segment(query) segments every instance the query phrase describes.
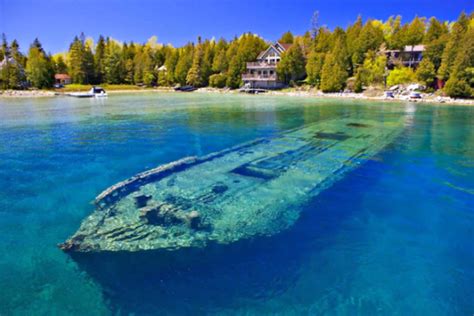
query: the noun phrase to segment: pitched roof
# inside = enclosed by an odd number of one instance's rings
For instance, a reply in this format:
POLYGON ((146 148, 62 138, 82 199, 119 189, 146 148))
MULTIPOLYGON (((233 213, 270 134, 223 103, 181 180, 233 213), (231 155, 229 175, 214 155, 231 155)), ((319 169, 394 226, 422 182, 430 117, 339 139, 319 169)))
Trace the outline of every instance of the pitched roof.
POLYGON ((273 48, 280 54, 282 53, 291 47, 292 44, 282 44, 278 42, 274 42, 276 43, 270 45, 267 49, 263 51, 258 55, 257 59, 261 59, 269 50, 273 48))
POLYGON ((292 45, 293 44, 285 43, 279 43, 278 41, 278 45, 279 44, 286 50, 288 50, 292 45))
POLYGON ((60 80, 71 79, 71 77, 67 74, 55 74, 54 76, 56 80, 60 80))

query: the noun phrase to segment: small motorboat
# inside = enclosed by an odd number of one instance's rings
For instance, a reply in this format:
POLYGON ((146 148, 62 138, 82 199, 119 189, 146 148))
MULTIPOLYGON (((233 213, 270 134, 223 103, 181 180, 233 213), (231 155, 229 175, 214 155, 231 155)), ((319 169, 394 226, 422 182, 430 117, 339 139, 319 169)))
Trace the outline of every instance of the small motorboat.
POLYGON ((384 98, 387 99, 391 99, 395 98, 393 91, 385 91, 384 94, 384 98))
POLYGON ((409 95, 409 99, 412 100, 417 100, 422 99, 421 93, 417 92, 411 92, 409 95))
POLYGON ((108 95, 104 89, 103 88, 94 86, 87 92, 81 92, 69 93, 68 95, 73 97, 84 98, 90 98, 94 97, 98 98, 107 97, 108 95))
POLYGON ((196 90, 197 88, 193 87, 195 86, 190 85, 186 85, 184 86, 177 86, 173 89, 176 91, 185 92, 191 92, 196 90))

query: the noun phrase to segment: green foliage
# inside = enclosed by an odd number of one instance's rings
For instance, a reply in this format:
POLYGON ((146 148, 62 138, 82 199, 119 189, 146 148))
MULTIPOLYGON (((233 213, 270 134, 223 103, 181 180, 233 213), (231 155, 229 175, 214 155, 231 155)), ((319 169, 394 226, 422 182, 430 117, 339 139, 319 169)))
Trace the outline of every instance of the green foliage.
POLYGON ((302 80, 305 76, 305 59, 301 48, 299 44, 294 44, 286 51, 282 54, 281 59, 277 66, 277 70, 278 78, 283 82, 287 84, 291 81, 302 80))
POLYGON ((105 48, 106 50, 105 44, 106 46, 104 37, 100 34, 95 50, 94 60, 95 70, 95 82, 97 83, 101 83, 105 81, 105 48))
POLYGON ((186 83, 187 76, 188 72, 192 65, 193 59, 193 55, 194 47, 192 44, 188 44, 183 48, 185 49, 181 49, 176 67, 175 72, 175 78, 176 82, 182 85, 185 85, 186 83))
POLYGON ((204 72, 203 67, 204 59, 203 46, 199 38, 198 44, 194 52, 193 58, 192 65, 187 74, 186 81, 187 83, 196 87, 200 87, 203 86, 205 81, 204 76, 204 72))
POLYGON ((279 43, 286 44, 293 44, 294 40, 294 38, 293 34, 289 31, 288 31, 284 33, 278 41, 279 43))
POLYGON ((26 68, 27 79, 33 87, 40 88, 48 88, 52 86, 54 74, 51 59, 44 51, 38 39, 36 39, 30 47, 28 52, 28 56, 26 68))
POLYGON ((321 79, 322 68, 323 68, 326 53, 322 53, 313 51, 308 55, 308 60, 306 65, 307 79, 308 83, 314 86, 319 87, 321 79))
POLYGON ((416 82, 416 77, 414 72, 412 68, 406 67, 398 67, 400 68, 396 68, 390 72, 387 78, 387 86, 391 86, 399 84, 404 84, 416 82))
POLYGON ((466 15, 463 12, 456 23, 455 21, 447 43, 442 55, 442 59, 441 64, 438 70, 438 77, 443 80, 447 80, 450 76, 451 72, 453 71, 454 61, 457 55, 460 44, 467 29, 469 21, 466 15))
POLYGON ((227 79, 225 75, 223 74, 213 74, 215 75, 211 75, 209 79, 209 83, 211 87, 222 88, 224 88, 226 84, 227 79))
POLYGON ((321 74, 321 82, 320 87, 322 91, 327 92, 335 92, 342 91, 346 85, 346 81, 349 75, 348 72, 349 64, 347 50, 345 43, 345 36, 343 32, 338 35, 337 35, 334 46, 331 52, 326 55, 324 63, 321 74))
POLYGON ((446 82, 445 91, 449 96, 456 97, 474 97, 474 27, 469 27, 463 36, 453 63, 450 77, 448 81, 446 82))
POLYGON ((53 60, 53 68, 55 73, 60 74, 64 74, 68 72, 67 67, 67 66, 62 55, 60 54, 58 55, 53 57, 52 62, 53 60))
POLYGON ((9 46, 5 35, 3 33, 2 38, 2 44, 0 50, 0 55, 4 63, 0 70, 0 89, 14 89, 21 88, 26 80, 24 71, 24 67, 26 62, 26 58, 20 53, 18 42, 14 39, 10 46, 9 46))
POLYGON ((119 43, 112 39, 108 38, 106 42, 106 47, 105 49, 104 60, 105 82, 111 84, 117 84, 123 82, 125 66, 123 61, 121 52, 122 48, 119 43))
POLYGON ((362 86, 373 85, 379 85, 384 84, 385 74, 385 70, 387 62, 386 56, 382 54, 378 56, 375 51, 369 51, 365 58, 362 66, 358 68, 356 75, 355 82, 355 88, 358 92, 362 91, 362 86))
POLYGON ((338 92, 343 90, 345 86, 345 82, 347 78, 347 72, 341 64, 336 59, 333 53, 329 53, 326 58, 322 71, 321 79, 321 83, 320 87, 323 92, 338 92))
POLYGON ((434 65, 428 58, 426 58, 421 61, 416 71, 416 78, 427 86, 432 86, 434 82, 436 77, 436 73, 434 65))

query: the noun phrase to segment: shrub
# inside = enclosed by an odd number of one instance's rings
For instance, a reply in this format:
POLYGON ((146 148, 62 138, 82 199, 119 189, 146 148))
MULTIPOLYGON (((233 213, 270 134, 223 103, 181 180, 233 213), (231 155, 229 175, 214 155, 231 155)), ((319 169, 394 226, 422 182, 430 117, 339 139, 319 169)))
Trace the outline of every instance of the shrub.
POLYGON ((224 74, 214 74, 209 77, 209 83, 211 87, 221 88, 225 87, 227 78, 226 77, 224 74))
POLYGON ((388 86, 392 86, 400 84, 404 84, 409 83, 416 82, 416 77, 414 72, 411 68, 407 67, 398 67, 400 68, 396 68, 390 72, 387 78, 387 84, 388 86))

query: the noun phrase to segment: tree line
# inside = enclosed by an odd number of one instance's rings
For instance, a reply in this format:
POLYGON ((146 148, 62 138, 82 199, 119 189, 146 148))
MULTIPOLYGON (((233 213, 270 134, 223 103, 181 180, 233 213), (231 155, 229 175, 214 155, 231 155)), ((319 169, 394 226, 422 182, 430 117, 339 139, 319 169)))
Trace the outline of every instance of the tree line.
MULTIPOLYGON (((434 17, 429 19, 418 17, 404 24, 400 16, 392 17, 385 21, 370 19, 364 22, 361 17, 345 28, 338 27, 333 30, 315 25, 312 29, 299 37, 287 32, 280 37, 279 42, 293 45, 283 54, 276 72, 280 80, 290 85, 305 83, 327 92, 336 92, 348 88, 360 93, 366 86, 389 85, 418 82, 432 88, 437 79, 446 83, 444 90, 448 95, 458 97, 474 97, 474 12, 469 15, 462 13, 455 22, 440 21, 434 17), (383 50, 401 50, 407 45, 425 45, 423 59, 416 70, 396 63, 394 70, 387 71, 387 58, 383 50)), ((22 54, 16 39, 9 43, 3 34, 0 52, 0 85, 1 89, 20 88, 26 81, 31 86, 39 88, 50 88, 54 82, 54 73, 68 73, 75 84, 129 84, 149 86, 167 86, 191 84, 197 87, 204 86, 238 88, 242 84, 241 75, 246 69, 246 62, 254 61, 260 52, 267 48, 270 43, 251 33, 245 33, 229 41, 222 39, 217 40, 200 38, 181 47, 159 44, 156 37, 152 37, 145 43, 126 42, 122 43, 109 37, 100 36, 96 43, 82 34, 74 38, 67 52, 51 55, 44 50, 38 38, 31 44, 26 56, 22 54)))

